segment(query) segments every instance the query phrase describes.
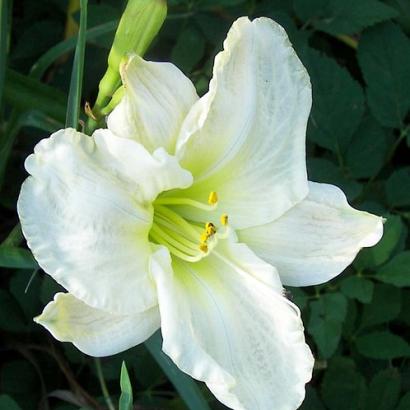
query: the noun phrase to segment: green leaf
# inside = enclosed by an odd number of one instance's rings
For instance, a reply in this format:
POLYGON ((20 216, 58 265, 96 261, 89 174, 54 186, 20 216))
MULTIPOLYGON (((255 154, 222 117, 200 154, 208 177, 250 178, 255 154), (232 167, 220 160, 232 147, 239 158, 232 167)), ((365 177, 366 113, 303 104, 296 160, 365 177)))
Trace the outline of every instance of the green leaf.
POLYGON ((321 390, 323 399, 327 407, 332 410, 356 410, 360 409, 366 393, 366 385, 363 376, 356 371, 355 363, 351 360, 343 357, 339 357, 334 359, 330 362, 329 367, 324 376, 321 390))
POLYGON ((349 146, 346 153, 346 165, 351 175, 355 178, 369 178, 378 173, 383 166, 385 161, 388 149, 388 144, 386 131, 381 127, 377 123, 371 116, 366 116, 362 121, 355 133, 349 146))
POLYGON ((204 0, 200 2, 201 9, 206 9, 214 7, 218 7, 222 6, 227 8, 232 7, 239 5, 245 1, 246 0, 204 0))
POLYGON ((333 293, 321 296, 319 300, 310 303, 311 313, 307 328, 308 331, 312 336, 318 347, 321 357, 328 358, 335 352, 340 340, 342 331, 342 323, 345 318, 347 310, 347 300, 341 293, 333 293))
POLYGON ((410 41, 396 24, 386 23, 365 31, 360 40, 358 52, 359 63, 367 85, 367 95, 370 108, 376 119, 384 126, 402 128, 404 119, 410 107, 410 94, 407 89, 410 82, 410 41))
POLYGON ((63 31, 60 22, 51 20, 44 20, 35 22, 27 27, 24 27, 23 31, 16 44, 12 48, 10 59, 14 61, 19 59, 23 59, 35 57, 46 51, 46 50, 52 46, 55 38, 61 38, 63 31))
POLYGON ((307 305, 309 298, 307 294, 300 288, 293 287, 289 287, 288 292, 289 294, 287 295, 290 300, 298 306, 301 311, 303 311, 307 305))
POLYGON ((399 398, 401 383, 399 372, 395 369, 386 369, 376 374, 371 381, 368 392, 367 397, 365 410, 393 410, 399 398))
POLYGON ((204 55, 205 47, 205 40, 200 31, 194 27, 190 26, 181 32, 173 49, 171 55, 172 61, 182 70, 187 73, 191 72, 192 70, 204 55))
POLYGON ((43 307, 39 300, 39 296, 41 279, 41 275, 36 274, 37 270, 33 271, 36 273, 34 276, 26 271, 21 270, 14 273, 10 279, 9 288, 10 294, 15 298, 18 303, 20 308, 24 314, 26 322, 31 326, 37 326, 32 319, 39 314, 43 307))
POLYGON ((380 331, 378 332, 374 332, 358 337, 355 341, 356 347, 360 354, 371 359, 388 360, 400 357, 410 357, 410 346, 405 340, 398 336, 386 331, 380 331))
POLYGON ((119 401, 119 410, 132 410, 133 402, 133 397, 132 386, 129 377, 125 362, 122 362, 120 379, 121 395, 119 401))
POLYGON ((299 17, 305 21, 310 20, 315 28, 334 35, 341 34, 352 34, 358 32, 364 28, 397 16, 398 14, 394 8, 390 7, 379 1, 375 0, 312 0, 308 1, 304 0, 294 0, 294 8, 299 17))
POLYGON ((310 386, 306 386, 306 396, 299 410, 326 410, 318 395, 317 391, 310 386))
POLYGON ((361 87, 351 76, 348 71, 337 64, 335 60, 325 56, 314 50, 310 49, 301 54, 303 60, 311 78, 313 93, 313 104, 308 126, 307 136, 309 140, 340 155, 344 152, 349 145, 353 135, 359 124, 364 110, 364 95, 361 87))
POLYGON ((38 265, 34 258, 29 250, 22 248, 1 245, 0 248, 0 267, 14 268, 21 269, 37 269, 38 265))
POLYGON ((350 180, 343 174, 342 170, 329 160, 322 158, 308 158, 307 163, 309 179, 316 182, 330 183, 336 185, 342 189, 350 201, 352 201, 359 196, 362 191, 362 187, 361 184, 354 180, 350 180))
POLYGON ((48 116, 42 112, 34 110, 24 112, 20 116, 20 123, 22 127, 31 127, 46 131, 50 133, 54 132, 61 128, 62 128, 62 124, 58 121, 48 116))
POLYGON ((385 265, 380 268, 376 273, 375 278, 385 283, 391 284, 398 287, 410 286, 410 251, 406 251, 397 255, 390 261, 385 265))
POLYGON ((410 407, 410 392, 409 392, 405 394, 400 401, 398 407, 395 409, 398 410, 408 410, 410 407))
MULTIPOLYGON (((58 43, 52 47, 40 57, 32 67, 30 72, 30 76, 37 79, 41 78, 49 67, 58 59, 75 48, 78 38, 77 36, 68 38, 68 39, 58 43)), ((108 33, 114 32, 118 24, 117 19, 94 27, 86 31, 86 38, 87 42, 94 40, 108 33)))
POLYGON ((372 299, 373 295, 374 285, 372 281, 364 278, 360 276, 351 276, 344 279, 341 283, 341 290, 345 296, 350 297, 348 298, 356 299, 363 303, 370 303, 372 299))
POLYGON ((390 206, 395 207, 410 206, 410 167, 405 167, 400 169, 393 172, 386 182, 386 193, 388 202, 390 206))
POLYGON ((346 317, 343 323, 342 331, 342 335, 345 339, 350 340, 353 334, 354 335, 355 334, 357 326, 357 318, 359 313, 357 303, 354 299, 350 299, 348 305, 348 307, 346 317))
POLYGON ((0 0, 0 114, 1 112, 4 83, 6 72, 6 66, 8 49, 9 31, 9 26, 8 21, 9 13, 8 8, 9 10, 9 0, 0 0))
POLYGON ((409 35, 410 31, 410 2, 407 0, 385 0, 386 3, 390 6, 396 9, 398 13, 397 21, 401 26, 409 35))
POLYGON ((10 396, 3 394, 1 394, 0 397, 0 410, 21 410, 21 408, 10 396))
POLYGON ((144 343, 150 353, 179 393, 187 406, 191 410, 210 410, 207 402, 203 396, 195 381, 178 369, 172 361, 162 351, 162 338, 159 331, 144 343))
POLYGON ((8 292, 6 290, 0 289, 0 329, 10 332, 21 332, 25 330, 26 326, 24 314, 22 311, 15 298, 8 292))
POLYGON ((42 393, 40 380, 35 368, 27 359, 24 360, 18 360, 8 361, 1 366, 1 378, 0 391, 13 397, 24 410, 36 410, 38 407, 32 404, 37 403, 41 400, 42 393))
POLYGON ((391 215, 387 217, 384 227, 384 231, 383 236, 379 243, 373 247, 362 250, 356 259, 354 264, 356 268, 360 270, 368 268, 374 268, 383 264, 388 260, 399 243, 401 236, 404 231, 404 226, 400 217, 391 215))
POLYGON ((368 327, 385 323, 394 319, 399 315, 401 308, 401 294, 400 290, 390 285, 376 284, 374 288, 374 292, 372 302, 364 306, 362 314, 362 327, 368 327))
POLYGON ((21 224, 19 223, 18 222, 8 234, 6 238, 3 241, 0 246, 3 246, 18 247, 23 240, 23 234, 21 228, 21 224))
POLYGON ((402 322, 408 326, 410 327, 410 290, 404 289, 403 289, 401 293, 402 293, 402 306, 400 314, 397 319, 397 320, 402 322))
POLYGON ((34 106, 37 111, 40 111, 61 123, 64 124, 66 109, 66 101, 67 97, 60 91, 52 87, 46 85, 36 80, 12 70, 7 69, 6 80, 4 92, 6 101, 11 105, 21 111, 32 110, 34 106))
POLYGON ((84 64, 86 37, 87 15, 87 8, 88 0, 80 0, 80 7, 81 13, 79 31, 75 53, 71 77, 69 93, 67 105, 66 122, 66 127, 71 127, 77 129, 80 112, 84 64))

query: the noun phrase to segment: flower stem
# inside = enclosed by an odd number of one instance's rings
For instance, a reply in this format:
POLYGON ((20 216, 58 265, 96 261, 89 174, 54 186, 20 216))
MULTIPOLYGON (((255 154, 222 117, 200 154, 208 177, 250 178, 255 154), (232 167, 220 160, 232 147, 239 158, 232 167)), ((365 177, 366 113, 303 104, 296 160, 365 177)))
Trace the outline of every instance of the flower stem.
POLYGON ((100 383, 101 390, 103 394, 106 403, 109 410, 116 410, 114 405, 112 401, 106 384, 104 378, 101 365, 101 362, 99 358, 94 358, 96 369, 98 379, 100 383))

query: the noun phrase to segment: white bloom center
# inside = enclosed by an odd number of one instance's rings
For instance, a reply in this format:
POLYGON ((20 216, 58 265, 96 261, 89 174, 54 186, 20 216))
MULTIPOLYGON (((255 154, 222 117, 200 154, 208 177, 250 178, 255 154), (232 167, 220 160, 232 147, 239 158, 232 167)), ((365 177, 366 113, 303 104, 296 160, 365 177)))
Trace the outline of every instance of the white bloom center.
POLYGON ((153 204, 154 208, 154 213, 153 224, 149 234, 151 241, 166 246, 171 254, 184 260, 190 262, 196 262, 208 255, 215 246, 218 240, 227 235, 227 226, 228 218, 226 214, 221 214, 220 223, 224 228, 220 228, 210 221, 199 222, 195 222, 184 217, 178 212, 178 206, 187 206, 211 212, 216 209, 218 200, 216 192, 209 193, 208 205, 190 198, 165 196, 156 199, 153 204))

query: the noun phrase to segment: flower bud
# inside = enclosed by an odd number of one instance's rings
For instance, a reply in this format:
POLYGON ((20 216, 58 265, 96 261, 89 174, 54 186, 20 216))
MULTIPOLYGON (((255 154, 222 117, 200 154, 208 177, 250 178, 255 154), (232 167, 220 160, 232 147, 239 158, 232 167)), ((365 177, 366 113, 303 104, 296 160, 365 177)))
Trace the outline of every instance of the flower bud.
POLYGON ((106 72, 99 85, 99 91, 95 108, 99 112, 107 103, 120 84, 120 78, 119 67, 122 60, 127 54, 134 53, 142 56, 149 46, 161 27, 165 19, 167 11, 166 0, 129 0, 119 23, 108 59, 108 67, 106 72))

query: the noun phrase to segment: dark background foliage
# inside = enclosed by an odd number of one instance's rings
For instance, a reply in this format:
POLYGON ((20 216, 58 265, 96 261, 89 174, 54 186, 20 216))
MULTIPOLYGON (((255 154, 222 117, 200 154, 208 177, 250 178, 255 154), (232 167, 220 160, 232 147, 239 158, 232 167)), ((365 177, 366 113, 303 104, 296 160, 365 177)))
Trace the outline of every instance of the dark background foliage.
MULTIPOLYGON (((206 92, 213 60, 232 21, 240 15, 272 17, 283 25, 310 74, 313 86, 313 106, 307 134, 308 167, 310 179, 340 185, 355 206, 387 217, 384 237, 376 247, 362 251, 351 266, 336 279, 325 285, 289 290, 302 312, 308 340, 317 360, 312 380, 302 410, 410 410, 410 253, 407 249, 410 212, 409 116, 410 102, 410 0, 170 0, 166 23, 146 56, 150 59, 174 62, 194 81, 200 94, 206 92)), ((75 40, 67 45, 68 52, 59 58, 56 45, 67 37, 67 0, 15 0, 1 1, 0 88, 2 92, 0 132, 0 265, 1 269, 0 310, 0 410, 58 409, 101 408, 106 407, 98 376, 100 368, 115 404, 120 394, 119 377, 122 360, 126 361, 134 391, 135 409, 222 409, 203 385, 195 384, 157 354, 158 337, 119 355, 98 361, 79 353, 72 345, 55 342, 43 328, 31 321, 59 288, 53 280, 39 269, 26 247, 17 224, 16 201, 20 186, 25 177, 23 162, 37 141, 64 125, 65 114, 75 40), (208 405, 199 398, 202 393, 208 405), (4 88, 1 78, 5 71, 4 88)), ((94 101, 98 82, 106 67, 106 58, 124 2, 116 0, 89 1, 88 28, 101 33, 89 39, 86 51, 83 95, 85 100, 94 101)))

